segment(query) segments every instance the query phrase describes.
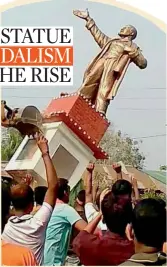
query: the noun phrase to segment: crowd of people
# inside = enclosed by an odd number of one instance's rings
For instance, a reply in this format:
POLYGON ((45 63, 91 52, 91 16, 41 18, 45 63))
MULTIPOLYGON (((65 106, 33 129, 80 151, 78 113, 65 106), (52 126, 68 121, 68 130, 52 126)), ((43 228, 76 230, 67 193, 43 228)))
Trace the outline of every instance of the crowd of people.
POLYGON ((136 178, 132 177, 131 182, 123 179, 121 173, 121 166, 115 164, 114 168, 117 174, 117 179, 111 188, 107 188, 101 192, 93 186, 92 179, 94 168, 94 164, 88 164, 85 180, 85 189, 80 191, 76 198, 74 208, 69 205, 70 188, 66 179, 57 177, 56 170, 50 157, 48 143, 45 137, 37 134, 35 138, 41 153, 46 170, 47 186, 39 186, 33 191, 28 182, 20 183, 10 187, 6 184, 2 182, 2 223, 1 227, 2 231, 2 265, 13 266, 34 266, 39 265, 46 266, 65 265, 69 266, 76 265, 94 266, 131 265, 166 265, 166 203, 161 200, 152 198, 140 199, 136 178))

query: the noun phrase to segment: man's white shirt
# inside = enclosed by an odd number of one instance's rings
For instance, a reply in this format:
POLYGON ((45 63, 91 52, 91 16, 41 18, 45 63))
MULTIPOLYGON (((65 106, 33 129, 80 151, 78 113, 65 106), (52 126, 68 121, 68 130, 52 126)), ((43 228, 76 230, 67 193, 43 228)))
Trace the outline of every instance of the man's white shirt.
MULTIPOLYGON (((98 212, 95 208, 93 203, 89 202, 85 204, 85 215, 87 219, 88 223, 92 221, 98 214, 98 212)), ((103 223, 102 220, 101 220, 98 225, 99 228, 103 231, 107 230, 107 228, 106 224, 103 223)))
POLYGON ((53 209, 48 203, 44 202, 40 209, 37 211, 35 215, 24 215, 20 217, 14 216, 10 217, 5 227, 2 235, 2 239, 12 244, 17 244, 22 246, 27 247, 32 250, 34 254, 39 265, 41 265, 43 260, 44 250, 44 246, 46 230, 49 221, 52 214, 53 209))

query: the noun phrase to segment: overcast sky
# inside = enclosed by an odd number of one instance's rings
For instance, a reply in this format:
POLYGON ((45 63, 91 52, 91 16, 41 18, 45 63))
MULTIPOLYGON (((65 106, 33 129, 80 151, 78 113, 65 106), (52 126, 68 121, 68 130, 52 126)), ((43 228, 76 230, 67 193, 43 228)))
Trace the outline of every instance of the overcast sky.
POLYGON ((95 20, 103 32, 110 36, 114 37, 122 26, 129 24, 134 25, 138 31, 136 42, 141 48, 148 61, 148 66, 146 70, 140 70, 132 63, 115 99, 111 104, 108 110, 107 116, 117 129, 133 137, 141 139, 143 142, 140 146, 141 151, 146 155, 146 169, 158 169, 160 165, 166 164, 165 151, 165 143, 166 139, 165 132, 165 111, 166 107, 165 103, 166 89, 166 37, 164 32, 163 32, 153 24, 142 17, 130 12, 125 11, 112 6, 80 0, 53 0, 50 1, 32 4, 14 8, 7 11, 2 14, 2 26, 74 26, 74 86, 70 87, 17 87, 2 87, 2 96, 7 102, 9 106, 18 107, 22 107, 26 105, 36 105, 39 109, 44 109, 52 97, 58 96, 61 91, 75 92, 81 84, 83 78, 83 74, 88 64, 99 51, 99 48, 90 34, 84 26, 84 22, 72 14, 72 9, 82 9, 89 8, 90 14, 95 20), (156 135, 163 135, 165 136, 150 137, 156 135), (141 138, 149 136, 149 138, 141 138))

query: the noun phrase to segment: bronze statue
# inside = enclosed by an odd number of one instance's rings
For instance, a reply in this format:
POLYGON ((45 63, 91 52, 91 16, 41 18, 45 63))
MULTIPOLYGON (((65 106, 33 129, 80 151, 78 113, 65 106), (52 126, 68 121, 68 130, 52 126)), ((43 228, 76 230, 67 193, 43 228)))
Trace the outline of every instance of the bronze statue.
POLYGON ((101 49, 100 53, 97 56, 90 64, 85 72, 82 86, 80 87, 79 92, 88 98, 96 106, 96 110, 101 113, 106 114, 107 109, 111 99, 113 100, 123 79, 128 67, 131 62, 135 63, 140 69, 145 69, 147 66, 147 61, 142 54, 140 49, 132 40, 136 39, 137 34, 137 30, 133 26, 129 25, 122 28, 119 33, 119 36, 114 38, 110 38, 100 31, 95 22, 90 16, 88 10, 84 11, 76 10, 72 12, 78 17, 86 20, 86 27, 91 33, 97 43, 101 49))

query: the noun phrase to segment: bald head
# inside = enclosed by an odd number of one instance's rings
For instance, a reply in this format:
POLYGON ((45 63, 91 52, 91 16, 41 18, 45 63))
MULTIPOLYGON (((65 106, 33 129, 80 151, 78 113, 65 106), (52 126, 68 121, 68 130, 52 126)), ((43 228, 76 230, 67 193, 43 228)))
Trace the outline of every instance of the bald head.
POLYGON ((124 37, 130 37, 131 39, 132 40, 136 38, 137 36, 137 30, 134 26, 130 25, 127 25, 121 29, 119 33, 119 36, 124 37))
POLYGON ((15 209, 15 210, 19 210, 24 211, 29 210, 33 208, 34 198, 34 193, 31 187, 27 185, 23 184, 19 184, 14 186, 11 188, 11 197, 12 203, 15 209))

